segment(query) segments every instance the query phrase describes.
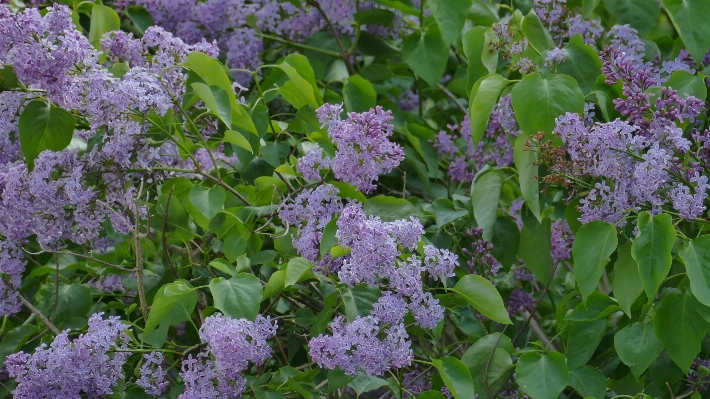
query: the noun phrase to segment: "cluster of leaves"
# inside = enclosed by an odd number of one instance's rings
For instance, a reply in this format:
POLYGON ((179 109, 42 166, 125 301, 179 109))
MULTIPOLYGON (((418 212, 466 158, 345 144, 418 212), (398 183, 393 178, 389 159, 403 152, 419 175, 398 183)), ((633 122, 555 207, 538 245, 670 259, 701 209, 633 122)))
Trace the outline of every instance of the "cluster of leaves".
MULTIPOLYGON (((672 119, 661 128, 675 129, 690 145, 669 155, 668 166, 657 174, 697 193, 705 193, 708 172, 707 93, 710 6, 703 0, 548 0, 500 2, 484 0, 334 0, 353 9, 352 30, 340 31, 317 0, 290 4, 320 11, 324 28, 301 41, 259 32, 266 45, 245 89, 233 81, 245 72, 197 50, 164 71, 185 74, 184 87, 165 109, 131 109, 126 120, 140 126, 141 146, 130 157, 174 148, 181 162, 125 167, 116 162, 82 176, 78 183, 99 192, 96 202, 106 203, 115 187, 92 176, 119 176, 132 202, 101 220, 101 236, 111 242, 103 248, 65 237, 49 246, 32 234, 18 241, 21 248, 8 256, 10 237, 0 237, 0 271, 5 272, 3 290, 16 290, 23 309, 5 314, 0 329, 0 362, 17 352, 34 353, 67 329, 72 338, 86 332, 90 317, 98 312, 119 317, 127 326, 125 344, 107 357, 127 353, 122 376, 112 388, 112 398, 150 398, 141 378, 146 352, 160 352, 167 380, 163 396, 176 398, 185 391, 185 360, 216 344, 203 338, 205 319, 217 314, 254 323, 266 315, 278 322, 270 360, 244 368, 245 397, 277 399, 286 397, 509 398, 608 397, 703 398, 710 375, 710 255, 706 196, 700 196, 701 214, 686 217, 671 198, 678 187, 670 184, 649 194, 659 203, 633 202, 615 218, 582 215, 614 178, 579 169, 586 161, 573 152, 562 119, 576 113, 591 132, 630 120, 628 82, 610 80, 608 48, 614 46, 613 26, 626 24, 635 29, 644 47, 636 68, 653 68, 678 59, 690 61, 640 92, 652 99, 630 130, 637 132, 666 110, 653 108, 668 89, 705 104, 694 117, 672 119), (411 366, 392 367, 383 375, 353 374, 315 362, 308 342, 337 331, 333 318, 349 324, 371 315, 387 284, 345 284, 332 264, 351 256, 336 214, 318 230, 315 259, 294 245, 305 229, 290 225, 278 213, 301 194, 326 184, 336 188, 342 204, 362 204, 363 213, 382 222, 418 221, 424 230, 414 248, 397 247, 398 263, 424 257, 428 246, 451 250, 461 262, 450 276, 422 278, 423 287, 445 311, 434 329, 421 328, 413 311, 403 319, 412 354, 411 366), (392 171, 380 176, 375 191, 366 193, 326 172, 308 180, 300 162, 316 145, 331 158, 339 149, 315 110, 326 104, 342 104, 346 112, 361 113, 379 106, 392 112, 393 140, 402 150, 405 159, 392 171), (9 264, 13 255, 26 263, 19 285, 10 284, 9 264), (121 234, 113 216, 128 218, 130 233, 121 234), (586 32, 573 30, 586 21, 586 32)), ((0 63, 0 91, 28 94, 18 112, 15 137, 1 129, 20 150, 29 174, 47 152, 87 155, 119 130, 113 125, 92 126, 86 110, 61 107, 44 88, 21 81, 10 66, 0 63)), ((66 1, 77 28, 99 52, 99 62, 119 80, 133 67, 128 60, 115 60, 100 41, 121 30, 141 37, 159 18, 140 2, 66 1)), ((614 149, 634 162, 648 162, 655 137, 649 132, 642 152, 632 144, 614 149)), ((0 374, 3 398, 12 396, 19 381, 0 374)), ((49 4, 12 1, 7 8, 15 13, 33 5, 45 13, 49 4)), ((9 200, 8 170, 0 168, 0 200, 9 200)), ((66 171, 57 170, 39 180, 58 181, 66 171)), ((224 353, 206 353, 218 366, 224 353)), ((0 226, 9 232, 8 223, 0 213, 0 226)))

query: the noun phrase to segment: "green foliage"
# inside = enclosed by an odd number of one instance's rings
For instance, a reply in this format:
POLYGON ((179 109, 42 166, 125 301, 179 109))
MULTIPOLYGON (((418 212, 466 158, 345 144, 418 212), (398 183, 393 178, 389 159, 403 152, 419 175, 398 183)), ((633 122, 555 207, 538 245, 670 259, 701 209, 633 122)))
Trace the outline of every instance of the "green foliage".
POLYGON ((30 171, 34 168, 34 162, 41 152, 45 150, 58 151, 62 150, 70 144, 73 136, 75 118, 71 113, 51 104, 35 99, 26 106, 19 119, 18 125, 20 146, 30 171))

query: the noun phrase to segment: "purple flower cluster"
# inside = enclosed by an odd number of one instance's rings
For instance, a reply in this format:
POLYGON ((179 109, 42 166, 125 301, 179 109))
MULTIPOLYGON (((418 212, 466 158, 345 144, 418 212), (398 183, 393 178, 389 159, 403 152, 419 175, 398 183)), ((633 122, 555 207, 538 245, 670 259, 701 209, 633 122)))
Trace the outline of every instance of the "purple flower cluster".
POLYGON ((506 301, 506 308, 510 317, 514 316, 516 314, 521 314, 525 312, 530 311, 535 307, 535 301, 532 295, 519 288, 517 288, 512 291, 510 295, 506 301))
POLYGON ((581 35, 585 43, 592 46, 602 35, 604 30, 599 21, 593 20, 584 20, 581 15, 572 13, 570 9, 566 6, 567 0, 535 0, 533 5, 536 13, 545 27, 546 27, 552 36, 554 41, 559 43, 570 38, 576 34, 581 35))
POLYGON ((331 220, 334 215, 340 213, 343 208, 342 203, 338 195, 339 189, 329 184, 325 184, 312 189, 304 189, 292 202, 284 201, 279 208, 279 217, 290 225, 298 228, 297 234, 293 236, 293 244, 299 255, 313 262, 317 262, 319 258, 319 252, 323 229, 331 220))
POLYGON ((140 377, 136 382, 136 384, 144 389, 148 395, 156 396, 162 394, 169 384, 166 378, 167 372, 163 369, 164 355, 160 352, 150 352, 143 356, 144 363, 142 365, 140 369, 140 377))
POLYGON ((328 128, 328 134, 337 148, 335 155, 331 158, 323 154, 322 149, 315 144, 303 158, 303 163, 299 165, 299 169, 306 177, 313 178, 317 177, 321 169, 331 168, 336 179, 353 185, 364 192, 372 192, 376 187, 375 182, 380 174, 390 172, 399 165, 404 158, 403 148, 387 139, 393 134, 393 127, 389 122, 393 120, 391 111, 385 111, 379 106, 366 112, 360 113, 350 112, 345 120, 341 120, 342 105, 325 104, 316 110, 319 119, 323 126, 328 128))
POLYGON ((471 250, 464 248, 462 251, 471 258, 467 262, 472 272, 472 273, 482 275, 488 277, 497 276, 501 266, 500 262, 490 253, 493 248, 493 244, 487 240, 483 239, 483 230, 478 227, 469 230, 465 233, 472 239, 471 250))
POLYGON ((180 375, 185 383, 185 391, 179 397, 180 399, 215 398, 234 398, 241 397, 246 387, 246 381, 241 373, 248 368, 250 362, 259 365, 271 357, 271 348, 266 341, 275 335, 277 326, 269 317, 265 318, 259 315, 254 322, 244 319, 235 319, 219 314, 215 314, 206 318, 199 332, 200 340, 207 345, 194 359, 191 354, 188 359, 183 361, 180 375))
POLYGON ((513 165, 513 147, 512 142, 521 132, 515 119, 510 94, 500 98, 497 104, 493 108, 483 139, 474 147, 469 118, 467 115, 460 125, 448 125, 451 134, 441 130, 432 143, 438 149, 439 157, 445 159, 450 159, 448 174, 453 181, 471 181, 477 172, 487 164, 495 165, 501 167, 513 165), (463 149, 459 147, 458 143, 463 144, 463 149))
POLYGON ((458 264, 457 256, 449 251, 438 249, 430 245, 424 246, 424 258, 411 254, 401 260, 403 248, 413 252, 424 229, 417 219, 383 222, 379 218, 365 215, 360 203, 352 202, 344 208, 337 223, 339 244, 351 250, 346 256, 338 273, 341 280, 352 287, 362 282, 384 288, 383 294, 367 317, 358 317, 349 324, 339 318, 332 325, 333 335, 322 334, 309 342, 310 356, 323 367, 332 368, 339 367, 352 376, 362 371, 371 375, 380 375, 390 368, 399 368, 410 364, 412 357, 411 344, 403 322, 405 314, 410 311, 417 324, 425 328, 433 328, 443 319, 444 309, 430 293, 424 291, 423 272, 438 280, 453 276, 453 270, 458 264))
POLYGON ((15 377, 18 384, 13 393, 14 397, 24 399, 57 398, 78 398, 82 392, 90 398, 99 398, 112 393, 112 389, 123 376, 122 368, 129 355, 129 352, 116 352, 117 349, 126 349, 129 338, 125 332, 128 326, 122 323, 118 317, 102 318, 102 313, 92 315, 88 323, 89 327, 86 333, 73 340, 69 339, 68 330, 56 336, 49 348, 45 343, 39 346, 32 355, 22 352, 8 356, 5 365, 11 377, 15 377))
POLYGON ((693 361, 690 368, 688 375, 688 381, 687 386, 692 389, 698 392, 702 392, 706 391, 710 382, 710 375, 706 375, 701 368, 705 368, 706 369, 710 368, 710 359, 702 360, 696 357, 693 361))
POLYGON ((558 219, 551 224, 551 234, 550 238, 551 242, 551 253, 554 264, 571 259, 571 250, 574 240, 574 235, 570 229, 566 219, 558 219))

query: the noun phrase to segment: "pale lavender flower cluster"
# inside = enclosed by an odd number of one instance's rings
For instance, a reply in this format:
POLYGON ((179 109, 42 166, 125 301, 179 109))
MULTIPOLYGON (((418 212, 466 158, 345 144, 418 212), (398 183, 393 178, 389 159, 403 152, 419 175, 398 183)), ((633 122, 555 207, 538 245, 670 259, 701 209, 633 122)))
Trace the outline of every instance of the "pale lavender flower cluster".
POLYGON ((129 338, 126 333, 127 325, 122 323, 118 317, 102 318, 102 313, 96 313, 89 320, 88 332, 71 341, 67 330, 56 336, 49 347, 45 344, 40 345, 33 354, 21 352, 8 356, 5 365, 11 377, 16 378, 17 386, 13 392, 14 397, 24 399, 78 398, 82 393, 91 398, 99 398, 110 394, 123 376, 123 366, 130 353, 126 352, 117 352, 116 349, 126 349, 129 338))
POLYGON ((167 374, 162 365, 164 361, 164 355, 160 352, 152 352, 144 354, 143 358, 144 362, 141 366, 140 371, 140 377, 136 382, 136 384, 144 389, 146 393, 153 396, 157 396, 163 393, 169 384, 166 378, 167 374))
POLYGON ((267 341, 276 334, 277 324, 268 317, 258 316, 254 322, 244 319, 235 319, 219 314, 215 314, 206 318, 199 331, 200 339, 206 346, 195 359, 191 354, 182 364, 182 370, 180 374, 185 383, 185 391, 178 398, 183 399, 214 398, 236 398, 241 397, 246 387, 246 381, 241 373, 248 368, 250 363, 261 365, 271 356, 271 348, 267 341))
MULTIPOLYGON (((641 134, 638 127, 619 120, 606 123, 596 123, 591 126, 585 125, 577 114, 569 114, 558 118, 555 133, 561 137, 574 167, 573 174, 579 176, 588 176, 601 179, 596 181, 594 188, 580 201, 582 214, 580 220, 584 223, 594 220, 602 220, 612 223, 624 223, 623 216, 629 211, 649 208, 654 212, 660 212, 662 206, 668 202, 668 197, 664 193, 673 187, 673 180, 669 171, 677 169, 675 154, 687 152, 690 144, 673 124, 661 115, 651 125, 648 138, 641 134)), ((679 211, 683 211, 685 216, 696 214, 702 208, 702 203, 698 204, 690 195, 690 191, 676 187, 672 194, 674 206, 679 211)), ((706 189, 706 180, 699 177, 695 181, 698 185, 698 199, 702 197, 706 189)))
POLYGON ((363 192, 371 192, 377 187, 373 182, 377 182, 379 174, 388 173, 398 166, 404 158, 403 148, 387 139, 393 134, 393 127, 390 123, 393 119, 391 111, 385 111, 379 106, 366 112, 360 113, 350 112, 345 120, 341 119, 342 105, 325 104, 316 110, 319 119, 323 126, 328 128, 328 134, 337 148, 335 155, 331 158, 323 154, 322 149, 317 145, 313 146, 305 156, 298 169, 307 177, 312 178, 318 177, 321 169, 331 168, 336 179, 353 185, 363 192))
POLYGON ((334 186, 329 184, 325 184, 312 189, 307 189, 301 192, 292 202, 284 201, 279 208, 279 217, 290 225, 298 228, 297 234, 293 235, 293 246, 301 256, 315 263, 319 260, 319 252, 323 229, 331 220, 334 215, 342 212, 343 206, 338 194, 339 190, 334 186))
POLYGON ((517 70, 522 74, 525 74, 536 71, 538 67, 530 58, 521 55, 529 46, 529 42, 527 38, 523 38, 520 40, 515 40, 515 36, 510 27, 509 20, 504 20, 494 24, 491 27, 497 39, 491 43, 492 48, 498 51, 502 54, 504 60, 510 60, 510 68, 517 70))
POLYGON ((444 131, 439 132, 432 144, 438 149, 439 157, 450 160, 448 171, 449 177, 455 181, 471 181, 477 172, 487 164, 503 167, 513 165, 513 147, 512 142, 521 132, 515 119, 510 94, 500 98, 498 102, 493 109, 483 139, 474 147, 469 118, 467 115, 460 125, 449 125, 450 134, 444 131), (463 143, 463 149, 458 146, 457 142, 463 143))
POLYGON ((444 309, 430 293, 424 291, 423 272, 438 280, 453 276, 453 270, 458 264, 457 256, 449 251, 438 249, 430 245, 424 246, 424 258, 411 254, 401 259, 403 249, 414 251, 424 229, 417 219, 383 222, 379 218, 365 215, 361 204, 352 201, 343 210, 337 223, 338 229, 336 235, 340 245, 351 250, 345 257, 338 273, 341 280, 352 287, 363 282, 384 288, 384 292, 367 317, 359 317, 347 324, 340 317, 332 324, 333 335, 322 334, 309 342, 310 356, 323 367, 332 369, 338 366, 351 376, 361 372, 373 375, 380 375, 391 368, 399 368, 410 364, 412 357, 411 344, 403 322, 406 313, 410 311, 417 324, 425 328, 433 328, 443 319, 444 309))
POLYGON ((533 6, 538 17, 550 33, 556 43, 561 43, 576 34, 581 35, 585 43, 593 46, 602 35, 604 30, 600 22, 595 20, 584 20, 580 14, 574 15, 566 5, 567 0, 535 0, 533 6))
POLYGON ((547 54, 545 58, 545 66, 554 66, 561 63, 565 61, 565 60, 569 55, 567 51, 558 47, 553 48, 555 49, 550 50, 547 54))

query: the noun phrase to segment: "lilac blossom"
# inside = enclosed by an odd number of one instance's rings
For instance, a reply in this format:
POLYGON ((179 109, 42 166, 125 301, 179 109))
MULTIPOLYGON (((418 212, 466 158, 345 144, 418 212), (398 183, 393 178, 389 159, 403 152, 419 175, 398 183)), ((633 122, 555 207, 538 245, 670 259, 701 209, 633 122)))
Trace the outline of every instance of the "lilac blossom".
POLYGON ((516 314, 521 314, 525 312, 531 311, 535 306, 535 300, 530 294, 519 288, 517 288, 512 291, 510 295, 506 301, 506 308, 510 317, 514 316, 516 314))
POLYGON ((167 374, 162 365, 164 361, 164 355, 160 352, 152 352, 144 354, 143 358, 144 362, 141 366, 140 371, 140 377, 136 382, 136 384, 144 389, 146 393, 155 397, 162 394, 168 386, 169 384, 166 378, 167 374))
MULTIPOLYGON (((350 112, 344 121, 340 116, 342 105, 326 104, 315 110, 323 127, 328 127, 328 134, 337 148, 335 155, 327 161, 337 180, 354 185, 359 189, 365 192, 372 192, 376 187, 373 183, 378 180, 378 176, 383 173, 388 173, 398 166, 404 158, 403 148, 387 139, 393 132, 393 127, 389 122, 393 120, 391 111, 385 111, 379 106, 366 112, 360 113, 350 112)), ((314 162, 309 160, 309 165, 314 162)), ((314 171, 311 175, 316 176, 314 171)))
POLYGON ((483 229, 476 227, 467 231, 466 234, 472 239, 471 250, 464 248, 462 252, 471 258, 467 261, 472 273, 488 276, 496 276, 498 273, 501 266, 500 262, 490 253, 493 248, 493 244, 487 240, 482 238, 483 234, 483 229))
POLYGON ((574 240, 574 235, 570 229, 566 219, 558 219, 551 224, 551 234, 550 238, 551 242, 551 254, 554 264, 559 264, 559 262, 566 261, 571 259, 571 251, 574 240))
POLYGON ((191 354, 182 364, 182 370, 180 374, 185 383, 185 392, 179 395, 179 399, 194 399, 208 397, 226 398, 235 397, 241 397, 246 387, 246 381, 241 373, 248 368, 250 363, 259 365, 271 357, 271 348, 266 341, 276 335, 276 322, 259 315, 254 322, 244 319, 235 319, 219 314, 215 314, 206 318, 199 332, 200 340, 207 345, 194 359, 191 354))
POLYGON ((123 376, 123 366, 130 353, 126 352, 116 352, 117 349, 126 349, 129 338, 126 334, 127 325, 122 323, 118 317, 101 318, 102 313, 97 313, 90 318, 88 331, 71 341, 67 330, 56 336, 51 345, 41 344, 32 355, 22 352, 8 356, 5 364, 11 377, 15 377, 18 384, 13 393, 14 397, 28 399, 68 397, 78 397, 82 392, 91 398, 99 398, 110 394, 123 376))
POLYGON ((554 66, 563 62, 569 55, 565 49, 561 49, 557 47, 553 48, 555 49, 550 50, 547 54, 545 58, 545 66, 554 66))

